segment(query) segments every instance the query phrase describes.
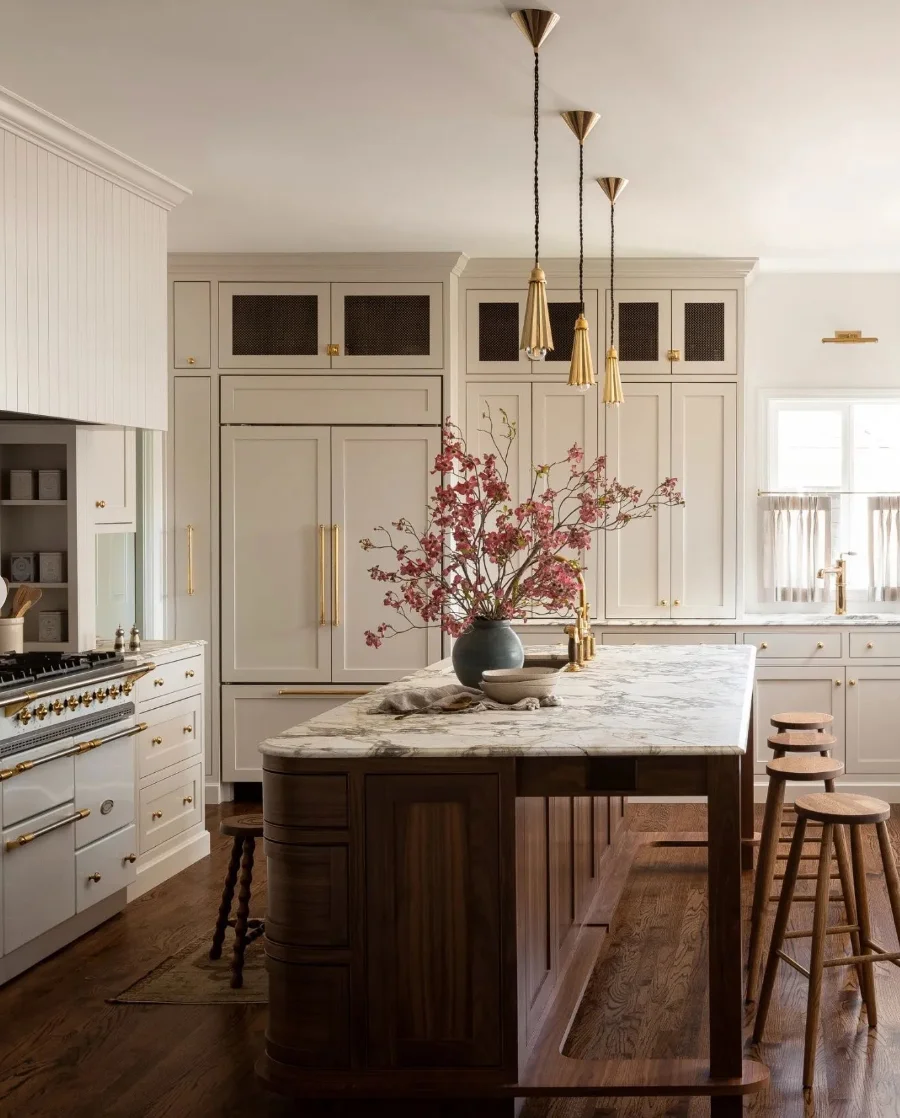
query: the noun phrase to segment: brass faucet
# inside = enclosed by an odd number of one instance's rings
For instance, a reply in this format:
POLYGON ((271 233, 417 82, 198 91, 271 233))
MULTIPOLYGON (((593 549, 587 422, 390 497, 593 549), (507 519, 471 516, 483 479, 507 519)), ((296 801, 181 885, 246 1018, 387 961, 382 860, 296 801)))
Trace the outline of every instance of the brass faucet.
POLYGON ((827 575, 835 574, 835 615, 843 615, 847 613, 846 576, 846 562, 847 558, 856 554, 855 552, 843 552, 840 556, 833 567, 823 568, 817 572, 817 578, 824 580, 827 575))
POLYGON ((579 585, 579 605, 575 608, 576 625, 566 627, 566 633, 569 638, 569 663, 566 670, 572 672, 580 671, 585 662, 595 658, 595 642, 590 621, 590 608, 587 597, 585 580, 581 568, 576 568, 579 585))

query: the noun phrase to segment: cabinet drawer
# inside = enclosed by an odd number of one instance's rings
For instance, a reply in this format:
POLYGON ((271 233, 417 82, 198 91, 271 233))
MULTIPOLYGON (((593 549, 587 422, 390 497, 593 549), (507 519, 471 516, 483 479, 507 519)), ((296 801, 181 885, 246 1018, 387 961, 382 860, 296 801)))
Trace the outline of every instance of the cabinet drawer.
POLYGON ((71 802, 4 831, 2 835, 3 947, 7 954, 76 914, 73 884, 75 809, 71 802), (35 834, 33 840, 6 850, 6 843, 15 841, 27 833, 35 834), (43 835, 36 833, 54 824, 61 824, 43 835))
POLYGON ((275 950, 267 948, 267 971, 271 977, 269 1019, 266 1033, 267 1051, 276 1058, 297 1066, 322 1067, 348 1067, 350 1060, 350 969, 342 966, 294 964, 275 957, 275 950))
POLYGON ((736 637, 733 632, 683 633, 670 631, 662 632, 642 632, 632 629, 622 632, 604 632, 601 641, 605 645, 635 645, 639 644, 668 645, 696 645, 707 644, 730 645, 735 643, 736 637))
POLYGON ((436 376, 381 377, 377 376, 255 376, 222 376, 221 381, 221 423, 226 424, 301 424, 305 425, 334 424, 439 424, 441 420, 441 378, 436 376))
POLYGON ((107 743, 75 759, 75 809, 88 809, 91 814, 76 824, 76 847, 82 847, 135 821, 134 740, 130 737, 107 743))
POLYGON ((174 774, 140 790, 139 797, 139 836, 140 854, 145 852, 200 823, 202 818, 202 789, 201 784, 202 764, 198 762, 182 772, 174 774))
POLYGON ((76 873, 75 891, 76 909, 79 913, 103 899, 133 883, 136 878, 136 829, 133 824, 85 847, 77 853, 75 861, 76 873))
POLYGON ((758 632, 756 633, 744 633, 743 643, 756 645, 758 658, 781 658, 806 660, 840 658, 842 651, 842 638, 840 633, 827 632, 811 633, 758 632))
POLYGON ((203 685, 203 657, 198 655, 192 657, 158 665, 136 682, 134 695, 139 711, 143 705, 166 698, 171 694, 188 689, 197 689, 203 685))
POLYGON ((176 702, 152 709, 143 720, 147 723, 147 728, 136 737, 137 761, 139 778, 143 778, 161 770, 199 755, 203 749, 202 717, 203 697, 201 693, 176 702))
MULTIPOLYGON (((45 811, 74 798, 74 757, 61 757, 24 771, 19 771, 0 783, 2 791, 2 823, 7 827, 45 811)), ((8 772, 15 770, 16 765, 31 763, 64 751, 72 747, 74 739, 69 738, 16 754, 0 763, 0 768, 8 772)))
POLYGON ((853 658, 879 659, 884 658, 900 658, 900 633, 849 633, 849 655, 853 658))
POLYGON ((348 851, 345 845, 319 845, 297 846, 267 840, 265 845, 268 887, 266 911, 267 937, 279 943, 300 946, 342 947, 348 945, 348 851))
POLYGON ((280 827, 321 828, 346 828, 348 824, 348 797, 347 776, 343 774, 321 774, 299 775, 269 772, 264 775, 265 823, 280 827))

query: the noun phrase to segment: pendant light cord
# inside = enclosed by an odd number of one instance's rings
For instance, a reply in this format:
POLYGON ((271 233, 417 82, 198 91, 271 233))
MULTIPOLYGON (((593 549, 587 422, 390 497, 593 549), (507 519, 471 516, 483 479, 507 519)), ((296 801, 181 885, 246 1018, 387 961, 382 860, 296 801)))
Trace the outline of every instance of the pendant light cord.
POLYGON ((583 290, 584 256, 583 251, 583 196, 584 174, 584 151, 583 142, 579 142, 579 296, 580 314, 584 316, 585 308, 583 290))
POLYGON ((534 232, 535 254, 535 265, 539 264, 539 220, 540 216, 539 207, 539 53, 535 49, 534 56, 534 122, 533 126, 534 146, 534 211, 535 221, 534 232))
POLYGON ((610 347, 615 346, 615 288, 614 284, 615 276, 615 254, 614 231, 614 203, 611 203, 610 212, 610 298, 611 302, 610 319, 610 347))

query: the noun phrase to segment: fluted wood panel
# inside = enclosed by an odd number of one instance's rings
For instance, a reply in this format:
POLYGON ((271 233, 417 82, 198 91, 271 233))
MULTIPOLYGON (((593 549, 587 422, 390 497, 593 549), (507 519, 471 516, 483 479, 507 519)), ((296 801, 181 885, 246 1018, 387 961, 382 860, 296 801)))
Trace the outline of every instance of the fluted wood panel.
POLYGON ((121 185, 5 129, 0 129, 0 409, 103 423, 164 429, 167 423, 166 290, 166 209, 121 185))

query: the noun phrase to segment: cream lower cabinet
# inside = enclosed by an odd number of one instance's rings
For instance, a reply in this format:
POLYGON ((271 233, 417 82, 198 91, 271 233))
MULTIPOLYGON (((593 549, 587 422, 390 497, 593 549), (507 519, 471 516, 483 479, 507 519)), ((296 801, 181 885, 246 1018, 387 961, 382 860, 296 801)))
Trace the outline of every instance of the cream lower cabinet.
POLYGON ((859 774, 900 774, 900 666, 875 667, 866 665, 861 667, 847 666, 846 717, 846 769, 848 776, 859 774))
POLYGON ((134 429, 118 427, 78 427, 77 439, 79 479, 78 483, 81 511, 92 521, 96 532, 136 532, 136 439, 134 429))
POLYGON ((773 731, 770 722, 772 716, 785 711, 822 711, 834 716, 833 731, 837 741, 831 754, 841 761, 845 761, 845 742, 844 738, 846 686, 845 674, 855 679, 843 665, 814 667, 772 667, 758 660, 756 673, 755 744, 755 772, 765 775, 765 765, 773 756, 766 739, 773 731))
POLYGON ((606 616, 613 618, 729 618, 736 614, 737 460, 736 388, 734 384, 677 383, 673 384, 628 383, 626 406, 608 409, 606 424, 608 473, 623 483, 650 492, 667 476, 675 476, 685 500, 684 506, 660 508, 654 515, 633 522, 606 537, 606 616))

